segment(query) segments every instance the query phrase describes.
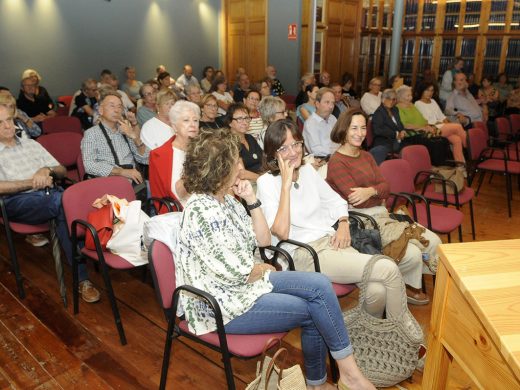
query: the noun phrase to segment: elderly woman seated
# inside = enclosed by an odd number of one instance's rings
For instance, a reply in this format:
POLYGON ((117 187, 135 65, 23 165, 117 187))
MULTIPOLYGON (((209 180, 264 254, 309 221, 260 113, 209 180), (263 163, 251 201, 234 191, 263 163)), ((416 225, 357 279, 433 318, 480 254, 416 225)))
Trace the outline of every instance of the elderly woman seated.
POLYGON ((263 144, 263 139, 265 131, 267 127, 264 123, 262 119, 261 115, 258 109, 259 104, 261 100, 261 96, 259 91, 255 89, 251 89, 245 93, 244 98, 244 103, 248 110, 251 120, 249 123, 248 134, 252 135, 256 140, 261 147, 263 144))
POLYGON ((201 119, 199 124, 200 128, 205 128, 216 129, 224 127, 224 117, 218 117, 218 107, 217 98, 211 94, 207 94, 202 97, 200 104, 201 110, 201 119))
POLYGON ((183 166, 185 158, 185 154, 189 140, 197 135, 199 130, 200 108, 194 103, 180 100, 174 104, 169 113, 169 119, 175 135, 161 146, 151 151, 149 159, 149 177, 151 194, 153 197, 166 198, 171 198, 178 201, 183 205, 188 201, 189 193, 186 189, 182 177, 183 166))
MULTIPOLYGON (((257 194, 272 234, 274 241, 290 239, 308 244, 314 248, 319 255, 321 271, 333 282, 342 283, 357 283, 361 281, 364 268, 371 256, 359 253, 351 246, 347 202, 336 193, 315 170, 311 165, 303 163, 303 140, 294 123, 289 120, 280 120, 271 124, 267 130, 264 144, 268 171, 257 180, 257 194), (336 232, 333 227, 337 221, 338 225, 336 232)), ((397 316, 401 311, 402 293, 402 278, 396 264, 388 258, 376 263, 369 280, 367 291, 368 296, 366 306, 367 311, 376 317, 382 317, 384 310, 388 316, 397 316)), ((313 259, 305 249, 285 244, 281 246, 292 254, 297 271, 314 271, 313 259)))
MULTIPOLYGON (((254 263, 253 250, 257 245, 264 246, 270 244, 271 238, 267 223, 250 183, 239 178, 240 164, 240 140, 226 129, 204 130, 188 145, 183 179, 186 190, 193 194, 185 205, 176 254, 176 264, 184 282, 212 294, 220 305, 226 332, 233 334, 249 334, 287 331, 298 327, 302 328, 301 337, 308 388, 313 389, 333 388, 326 380, 326 349, 330 350, 338 365, 340 373, 339 389, 375 389, 361 373, 357 367, 338 301, 326 277, 318 273, 286 272, 276 272, 272 266, 262 263, 254 263), (240 197, 245 201, 252 217, 235 197, 240 197)), ((214 317, 206 305, 197 304, 196 298, 184 295, 181 301, 190 330, 199 335, 216 330, 214 317)))
POLYGON ((157 116, 145 122, 141 130, 141 139, 150 150, 155 149, 162 145, 172 137, 174 133, 174 131, 171 125, 169 113, 171 108, 175 103, 177 99, 175 94, 170 90, 161 90, 157 95, 156 102, 157 112, 157 116))
POLYGON ((278 120, 287 118, 288 114, 285 103, 282 99, 278 97, 267 96, 263 97, 259 105, 259 109, 262 119, 267 126, 274 122, 278 120))
POLYGON ((383 218, 385 222, 379 225, 384 247, 392 242, 387 242, 386 237, 392 237, 396 242, 388 247, 384 254, 397 256, 399 269, 407 286, 408 303, 420 305, 429 303, 428 297, 420 291, 422 281, 423 265, 423 253, 427 253, 431 259, 437 258, 437 247, 441 242, 437 235, 421 226, 420 231, 424 230, 420 236, 422 241, 415 241, 402 240, 402 236, 409 230, 405 222, 390 221, 388 212, 384 204, 390 194, 389 185, 383 177, 371 154, 362 150, 362 144, 366 136, 366 117, 360 110, 352 109, 341 114, 331 134, 332 140, 342 146, 333 154, 328 164, 327 181, 336 192, 354 209, 366 214, 383 218), (397 230, 397 235, 392 236, 393 231, 397 230))
POLYGON ((369 85, 369 91, 365 92, 362 97, 360 103, 361 107, 366 114, 370 116, 373 115, 376 110, 380 107, 381 103, 381 98, 382 92, 381 94, 382 81, 379 77, 375 77, 370 80, 369 85))

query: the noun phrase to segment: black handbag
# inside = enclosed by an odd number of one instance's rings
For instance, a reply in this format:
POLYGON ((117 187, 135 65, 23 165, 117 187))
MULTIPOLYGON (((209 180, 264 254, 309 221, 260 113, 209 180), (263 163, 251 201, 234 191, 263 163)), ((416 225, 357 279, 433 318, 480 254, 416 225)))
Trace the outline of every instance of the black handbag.
POLYGON ((382 245, 379 230, 375 229, 370 229, 362 228, 356 223, 351 223, 350 226, 351 246, 359 252, 365 254, 369 254, 373 255, 378 254, 382 254, 382 245))

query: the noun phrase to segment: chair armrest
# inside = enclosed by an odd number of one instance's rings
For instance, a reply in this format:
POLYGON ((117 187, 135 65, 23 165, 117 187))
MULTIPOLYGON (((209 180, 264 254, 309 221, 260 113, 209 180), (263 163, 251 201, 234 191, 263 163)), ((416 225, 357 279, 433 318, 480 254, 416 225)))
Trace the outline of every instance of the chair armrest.
POLYGON ((443 195, 443 203, 446 208, 449 204, 448 200, 447 187, 448 185, 453 191, 456 206, 458 207, 460 206, 459 201, 459 192, 456 185, 452 180, 446 179, 444 177, 440 177, 434 176, 436 177, 431 177, 426 180, 423 186, 422 194, 424 197, 425 189, 431 184, 435 184, 436 181, 442 185, 443 195))
POLYGON ((280 240, 276 246, 279 247, 283 244, 286 243, 301 247, 305 249, 309 252, 313 259, 315 270, 315 272, 321 272, 318 254, 317 253, 310 245, 295 240, 289 239, 285 239, 287 240, 280 240))
POLYGON ((362 218, 368 219, 372 225, 374 229, 379 230, 379 227, 375 219, 371 216, 367 214, 362 213, 357 211, 351 210, 349 210, 349 216, 351 215, 356 216, 362 218))
POLYGON ((148 197, 146 200, 145 206, 146 212, 150 217, 152 208, 153 208, 156 214, 161 210, 162 206, 166 207, 166 208, 168 212, 172 212, 173 210, 171 203, 167 198, 152 197, 148 197), (154 202, 156 202, 160 203, 159 209, 158 211, 154 203, 154 202))
POLYGON ((274 266, 277 270, 281 270, 281 267, 278 262, 278 255, 282 255, 288 263, 289 270, 294 271, 295 269, 293 260, 289 253, 285 249, 278 247, 270 245, 265 247, 259 247, 260 255, 263 261, 269 264, 274 266), (266 251, 267 250, 274 252, 272 257, 270 259, 266 251))
POLYGON ((71 239, 72 243, 73 251, 77 248, 78 238, 78 225, 83 227, 87 230, 89 230, 93 237, 94 242, 98 259, 103 265, 105 262, 103 252, 96 229, 93 225, 84 220, 77 219, 72 222, 71 227, 71 239))

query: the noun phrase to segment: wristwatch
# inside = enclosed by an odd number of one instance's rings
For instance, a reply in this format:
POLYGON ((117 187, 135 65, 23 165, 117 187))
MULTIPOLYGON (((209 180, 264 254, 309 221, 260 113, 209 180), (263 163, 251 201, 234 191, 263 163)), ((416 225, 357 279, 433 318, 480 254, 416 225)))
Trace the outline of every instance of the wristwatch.
POLYGON ((251 204, 246 204, 247 209, 250 211, 255 209, 261 206, 262 203, 261 202, 258 198, 257 201, 251 204))
POLYGON ((342 217, 338 219, 338 224, 342 222, 347 222, 345 223, 350 224, 348 217, 342 217))

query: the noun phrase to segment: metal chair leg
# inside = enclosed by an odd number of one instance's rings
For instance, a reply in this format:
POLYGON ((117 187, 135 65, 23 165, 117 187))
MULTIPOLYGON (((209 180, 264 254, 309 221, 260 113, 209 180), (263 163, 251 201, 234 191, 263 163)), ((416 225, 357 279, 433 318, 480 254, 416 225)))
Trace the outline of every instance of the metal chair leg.
POLYGON ((459 225, 458 229, 459 241, 459 242, 463 242, 462 231, 462 225, 459 225))
POLYGON ((23 285, 23 279, 20 270, 13 239, 11 230, 10 230, 8 222, 4 220, 6 237, 7 242, 13 270, 17 286, 18 292, 20 299, 24 299, 26 295, 25 296, 25 291, 23 285))
POLYGON ((126 336, 125 335, 118 308, 111 282, 108 272, 108 267, 104 264, 100 264, 103 277, 108 294, 115 322, 118 332, 121 344, 122 346, 127 344, 126 336))
POLYGON ((474 217, 473 204, 471 199, 469 203, 470 212, 470 216, 472 231, 472 236, 473 240, 476 240, 476 236, 475 225, 474 217))
POLYGON ((485 173, 484 171, 481 171, 480 174, 477 188, 476 195, 477 196, 478 196, 480 189, 484 179, 485 173))
POLYGON ((169 366, 171 350, 173 341, 175 337, 174 333, 175 327, 175 316, 172 316, 168 322, 168 327, 166 337, 165 347, 164 349, 163 360, 161 372, 160 385, 159 390, 165 390, 169 366))

